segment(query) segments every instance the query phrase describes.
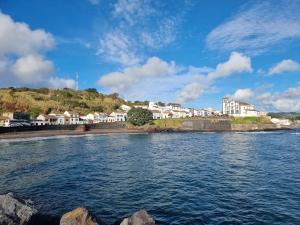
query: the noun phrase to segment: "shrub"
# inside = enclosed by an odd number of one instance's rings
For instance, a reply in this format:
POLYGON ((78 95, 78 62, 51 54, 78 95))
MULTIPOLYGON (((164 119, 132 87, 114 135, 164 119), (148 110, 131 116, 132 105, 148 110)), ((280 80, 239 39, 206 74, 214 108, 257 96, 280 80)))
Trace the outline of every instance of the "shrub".
POLYGON ((129 122, 134 125, 139 126, 145 125, 147 123, 151 122, 153 120, 153 116, 152 112, 146 109, 140 108, 133 108, 129 110, 128 115, 128 122, 129 122))

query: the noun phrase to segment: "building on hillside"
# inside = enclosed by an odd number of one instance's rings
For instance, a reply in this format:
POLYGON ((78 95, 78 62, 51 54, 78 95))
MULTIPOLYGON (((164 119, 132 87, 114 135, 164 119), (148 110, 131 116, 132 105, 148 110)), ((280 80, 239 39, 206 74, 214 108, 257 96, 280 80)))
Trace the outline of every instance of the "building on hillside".
POLYGON ((49 124, 48 121, 41 120, 35 119, 36 120, 31 120, 30 122, 31 126, 44 126, 49 124))
POLYGON ((239 101, 226 97, 224 97, 222 101, 222 112, 225 116, 226 115, 237 117, 254 117, 261 116, 262 114, 256 110, 254 105, 245 102, 239 101))
POLYGON ((80 117, 78 113, 71 111, 65 111, 64 114, 66 118, 65 117, 65 121, 66 119, 65 124, 77 124, 81 123, 79 121, 79 117, 80 117))
POLYGON ((95 113, 89 113, 86 117, 86 118, 88 121, 92 121, 92 123, 100 123, 107 122, 108 118, 107 114, 105 113, 93 112, 95 113))
POLYGON ((0 127, 4 127, 7 120, 9 120, 9 118, 8 117, 0 116, 0 127))
POLYGON ((116 120, 115 116, 110 116, 110 114, 107 118, 107 122, 109 123, 116 122, 116 120))
POLYGON ((124 104, 120 106, 120 109, 126 112, 127 112, 132 108, 130 106, 126 105, 124 105, 124 104))
POLYGON ((51 114, 47 115, 41 114, 36 118, 36 120, 43 121, 48 124, 51 125, 56 125, 57 123, 57 119, 56 114, 51 114))
POLYGON ((290 126, 292 124, 291 120, 287 119, 283 119, 273 118, 271 120, 272 123, 282 126, 290 126))
POLYGON ((19 119, 14 119, 6 118, 4 121, 4 122, 3 126, 6 127, 14 127, 27 126, 31 126, 30 122, 29 120, 19 119))
POLYGON ((109 116, 110 118, 111 116, 110 121, 115 122, 123 122, 127 120, 127 114, 126 112, 116 111, 117 112, 112 112, 109 116))
POLYGON ((6 117, 12 120, 12 119, 23 120, 28 120, 30 119, 30 115, 28 113, 22 112, 5 112, 1 114, 3 115, 1 116, 6 117))
POLYGON ((166 105, 170 108, 168 109, 175 110, 181 110, 181 105, 176 103, 170 103, 166 105))
POLYGON ((162 115, 161 111, 156 109, 151 109, 153 110, 149 110, 151 111, 153 115, 153 119, 162 119, 162 115))
POLYGON ((161 112, 162 119, 165 119, 172 118, 172 114, 170 110, 165 110, 161 112))
MULTIPOLYGON (((56 117, 57 120, 55 124, 58 125, 65 125, 72 124, 74 123, 70 123, 71 118, 67 116, 64 114, 55 114, 52 116, 56 117)), ((51 115, 53 114, 48 114, 51 115)), ((79 122, 79 119, 78 120, 79 122)))

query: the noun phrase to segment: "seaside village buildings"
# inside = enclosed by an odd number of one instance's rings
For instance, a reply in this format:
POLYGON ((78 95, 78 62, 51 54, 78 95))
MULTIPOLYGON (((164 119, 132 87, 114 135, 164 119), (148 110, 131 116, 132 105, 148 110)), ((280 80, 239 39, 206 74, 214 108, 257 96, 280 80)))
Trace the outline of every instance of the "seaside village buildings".
POLYGON ((224 97, 222 100, 222 111, 223 115, 226 115, 236 117, 251 117, 266 116, 267 114, 268 113, 262 112, 260 112, 256 110, 254 105, 248 103, 235 100, 228 97, 224 97))
MULTIPOLYGON (((36 119, 30 120, 29 116, 25 113, 16 112, 14 113, 3 113, 0 117, 0 126, 8 127, 21 126, 31 126, 54 125, 95 124, 102 123, 123 122, 127 120, 127 114, 131 107, 127 105, 121 105, 117 110, 109 114, 102 112, 92 112, 86 115, 80 115, 76 112, 70 111, 66 111, 61 114, 51 113, 47 115, 41 114, 36 119)), ((179 104, 171 103, 167 104, 150 102, 148 105, 136 105, 132 107, 148 109, 153 113, 153 119, 183 118, 196 117, 226 116, 241 117, 251 117, 266 116, 266 113, 257 111, 254 105, 248 103, 235 100, 225 96, 222 100, 222 111, 218 111, 211 108, 202 109, 184 108, 179 104)))

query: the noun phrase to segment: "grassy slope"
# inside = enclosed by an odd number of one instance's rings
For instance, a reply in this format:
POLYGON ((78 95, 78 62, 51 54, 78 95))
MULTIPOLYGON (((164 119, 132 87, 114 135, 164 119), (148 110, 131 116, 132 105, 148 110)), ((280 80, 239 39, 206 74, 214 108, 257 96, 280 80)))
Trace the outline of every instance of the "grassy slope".
POLYGON ((241 118, 231 118, 230 122, 233 124, 272 124, 272 123, 268 118, 264 117, 245 117, 241 118))
POLYGON ((115 95, 105 95, 92 91, 77 91, 69 89, 59 90, 40 89, 16 88, 0 88, 0 112, 11 111, 19 111, 28 112, 32 115, 35 115, 39 113, 59 112, 63 112, 66 110, 73 110, 78 112, 84 114, 95 111, 104 111, 109 113, 119 107, 120 105, 125 103, 124 100, 119 98, 115 95))

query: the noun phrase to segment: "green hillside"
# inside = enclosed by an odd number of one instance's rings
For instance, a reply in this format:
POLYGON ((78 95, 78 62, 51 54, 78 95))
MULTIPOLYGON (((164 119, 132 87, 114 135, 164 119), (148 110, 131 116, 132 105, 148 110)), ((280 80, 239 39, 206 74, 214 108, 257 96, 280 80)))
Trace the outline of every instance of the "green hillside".
POLYGON ((84 114, 95 111, 102 112, 110 112, 116 109, 121 105, 125 103, 125 100, 119 98, 118 94, 105 95, 97 92, 97 89, 90 89, 77 91, 72 89, 54 90, 43 88, 38 89, 24 88, 0 88, 0 113, 10 111, 17 111, 28 112, 32 117, 36 117, 40 113, 45 113, 47 114, 51 112, 60 113, 68 110, 72 110, 82 114, 84 114))

